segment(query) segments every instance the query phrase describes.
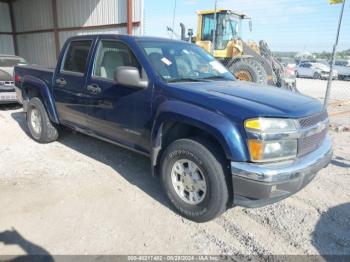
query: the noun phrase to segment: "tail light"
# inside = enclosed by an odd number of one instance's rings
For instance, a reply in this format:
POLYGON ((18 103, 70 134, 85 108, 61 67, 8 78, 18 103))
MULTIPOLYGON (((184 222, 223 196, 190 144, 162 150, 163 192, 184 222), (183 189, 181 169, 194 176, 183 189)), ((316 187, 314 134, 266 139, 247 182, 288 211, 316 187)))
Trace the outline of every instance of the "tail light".
POLYGON ((21 81, 21 77, 20 76, 16 74, 15 77, 15 82, 20 82, 21 81))

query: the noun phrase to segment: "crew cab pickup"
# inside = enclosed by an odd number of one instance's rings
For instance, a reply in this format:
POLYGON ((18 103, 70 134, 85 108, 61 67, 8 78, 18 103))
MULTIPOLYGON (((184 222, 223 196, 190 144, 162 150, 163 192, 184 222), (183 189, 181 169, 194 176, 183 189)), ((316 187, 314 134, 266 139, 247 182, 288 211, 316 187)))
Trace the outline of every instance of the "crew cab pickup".
POLYGON ((166 195, 177 211, 183 216, 198 222, 208 221, 223 213, 227 208, 237 205, 248 207, 259 207, 279 201, 295 193, 307 185, 319 170, 328 165, 332 156, 332 146, 328 133, 328 117, 321 104, 313 98, 275 88, 239 81, 209 54, 199 47, 185 42, 165 39, 119 35, 91 35, 74 37, 66 41, 55 70, 27 66, 15 66, 15 84, 26 113, 28 128, 33 139, 41 143, 48 143, 58 139, 61 125, 137 152, 150 157, 152 174, 159 175, 166 195))

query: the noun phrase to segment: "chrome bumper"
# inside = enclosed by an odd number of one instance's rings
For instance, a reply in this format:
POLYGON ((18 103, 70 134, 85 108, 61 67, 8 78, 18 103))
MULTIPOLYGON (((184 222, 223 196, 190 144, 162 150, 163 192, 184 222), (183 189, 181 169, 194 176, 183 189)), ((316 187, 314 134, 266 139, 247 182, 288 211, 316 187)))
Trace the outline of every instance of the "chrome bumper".
POLYGON ((18 101, 17 98, 15 91, 10 91, 12 92, 0 92, 0 104, 10 103, 14 103, 18 101))
POLYGON ((22 93, 21 89, 19 87, 15 86, 15 90, 18 101, 20 104, 23 104, 23 100, 22 93))
POLYGON ((234 204, 249 207, 255 207, 262 206, 276 202, 297 192, 308 184, 314 177, 317 172, 328 165, 332 158, 333 152, 331 140, 328 136, 319 148, 315 151, 297 160, 288 162, 273 164, 262 164, 231 162, 231 170, 233 177, 234 195, 234 204))

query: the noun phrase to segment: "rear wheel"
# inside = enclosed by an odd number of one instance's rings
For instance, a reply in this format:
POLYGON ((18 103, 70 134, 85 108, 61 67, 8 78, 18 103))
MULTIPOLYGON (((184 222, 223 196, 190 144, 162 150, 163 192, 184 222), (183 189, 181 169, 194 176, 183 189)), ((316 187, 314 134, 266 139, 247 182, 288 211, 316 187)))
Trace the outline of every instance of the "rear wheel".
POLYGON ((267 84, 268 82, 267 76, 266 72, 264 68, 259 62, 254 59, 244 59, 237 62, 233 62, 229 67, 230 72, 234 74, 236 78, 242 81, 246 81, 253 82, 261 84, 267 84))
POLYGON ((27 125, 31 135, 33 139, 41 143, 48 143, 57 140, 58 136, 58 130, 50 120, 48 116, 45 108, 43 104, 40 99, 35 97, 35 98, 30 99, 28 106, 27 115, 27 125))
POLYGON ((209 143, 194 137, 194 139, 180 139, 170 144, 162 155, 161 166, 161 179, 164 190, 168 198, 179 214, 191 220, 198 222, 205 222, 215 218, 221 214, 226 210, 229 200, 229 190, 227 176, 224 164, 216 153, 215 148, 209 143))
POLYGON ((316 72, 315 74, 314 72, 313 78, 316 79, 321 79, 321 75, 320 74, 316 72))

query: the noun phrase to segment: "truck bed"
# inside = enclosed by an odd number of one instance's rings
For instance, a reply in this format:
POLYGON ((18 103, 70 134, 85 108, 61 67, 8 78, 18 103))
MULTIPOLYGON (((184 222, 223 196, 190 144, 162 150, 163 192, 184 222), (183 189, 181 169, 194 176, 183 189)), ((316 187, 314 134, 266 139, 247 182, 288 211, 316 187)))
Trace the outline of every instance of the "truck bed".
MULTIPOLYGON (((35 77, 45 82, 49 88, 52 88, 52 81, 54 74, 55 69, 42 67, 43 66, 34 65, 30 65, 32 66, 25 65, 27 66, 15 66, 15 70, 14 71, 15 75, 21 77, 19 78, 23 80, 27 76, 35 77)), ((15 81, 15 88, 17 96, 17 98, 19 103, 23 104, 22 84, 21 86, 21 84, 15 81)))
POLYGON ((51 84, 53 76, 55 69, 51 68, 47 68, 37 65, 27 65, 25 66, 16 66, 15 69, 15 74, 21 76, 19 77, 23 78, 26 76, 30 76, 39 78, 44 81, 49 85, 51 86, 51 84))

